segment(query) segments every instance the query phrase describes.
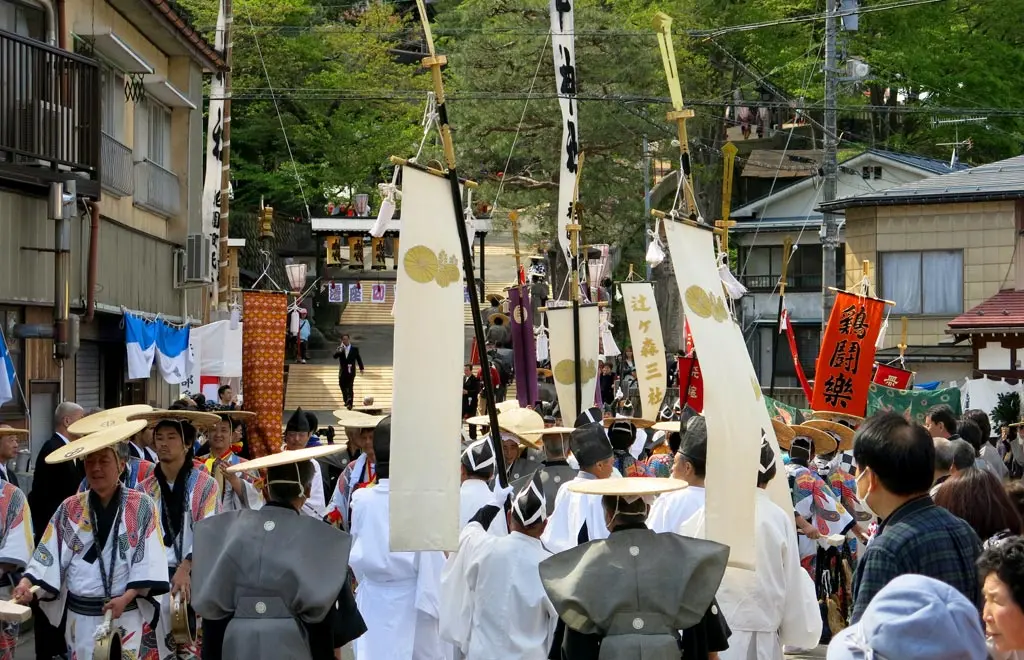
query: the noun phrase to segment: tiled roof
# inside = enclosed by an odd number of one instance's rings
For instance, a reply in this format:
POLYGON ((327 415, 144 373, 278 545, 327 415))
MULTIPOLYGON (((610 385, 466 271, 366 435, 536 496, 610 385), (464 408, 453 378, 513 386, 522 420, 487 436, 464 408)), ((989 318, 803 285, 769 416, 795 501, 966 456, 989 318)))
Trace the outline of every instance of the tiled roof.
POLYGON ((213 64, 220 70, 226 71, 228 67, 223 55, 216 50, 214 46, 193 27, 187 13, 176 0, 148 0, 153 8, 175 29, 213 64))
POLYGON ((906 165, 937 174, 946 174, 954 172, 968 170, 969 166, 962 163, 957 163, 953 168, 949 167, 949 162, 913 154, 877 149, 870 149, 869 152, 877 155, 906 165))
POLYGON ((967 334, 972 331, 990 330, 998 328, 1020 328, 1024 333, 1024 291, 1019 291, 1015 289, 1003 289, 996 294, 948 323, 950 334, 967 334))
POLYGON ((820 209, 833 211, 851 207, 866 206, 884 206, 906 204, 924 204, 958 202, 989 201, 1012 199, 1024 199, 1024 156, 1017 156, 1009 159, 960 171, 924 179, 883 190, 821 204, 820 209))

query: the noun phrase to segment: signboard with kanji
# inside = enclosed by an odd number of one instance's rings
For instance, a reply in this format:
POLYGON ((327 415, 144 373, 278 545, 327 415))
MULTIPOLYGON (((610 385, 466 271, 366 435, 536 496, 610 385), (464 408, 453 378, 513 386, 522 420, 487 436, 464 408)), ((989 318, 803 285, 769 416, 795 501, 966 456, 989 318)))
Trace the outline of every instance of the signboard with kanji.
POLYGON ((864 416, 867 404, 868 390, 871 384, 876 342, 882 323, 885 301, 844 292, 838 292, 824 335, 817 362, 811 408, 816 411, 831 411, 860 416, 864 416))

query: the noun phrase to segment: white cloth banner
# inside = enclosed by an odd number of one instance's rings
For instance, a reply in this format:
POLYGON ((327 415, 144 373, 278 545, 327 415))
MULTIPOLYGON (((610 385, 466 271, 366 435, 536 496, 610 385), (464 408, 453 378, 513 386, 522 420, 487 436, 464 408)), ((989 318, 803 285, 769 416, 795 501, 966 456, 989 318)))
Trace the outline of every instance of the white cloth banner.
POLYGON ((456 367, 464 362, 464 318, 462 256, 449 181, 408 166, 403 169, 401 248, 397 281, 404 293, 394 301, 394 383, 391 424, 390 499, 390 551, 457 550, 459 537, 462 371, 456 367))
POLYGON ((574 332, 572 307, 547 308, 550 357, 559 406, 563 420, 574 420, 580 413, 594 404, 597 384, 597 368, 599 357, 599 306, 587 305, 579 308, 579 331, 582 389, 582 401, 577 406, 575 384, 574 332))
POLYGON ((1019 381, 1017 385, 1011 385, 1003 380, 993 380, 983 377, 976 379, 969 379, 961 387, 961 402, 962 410, 979 409, 990 415, 998 403, 999 395, 1012 392, 1023 393, 1024 388, 1019 381))
POLYGON ((772 500, 789 512, 793 506, 778 445, 753 367, 740 329, 731 317, 718 272, 712 231, 673 221, 665 221, 666 233, 677 282, 704 379, 704 411, 708 432, 706 487, 707 538, 730 546, 729 565, 753 570, 756 558, 755 517, 756 478, 759 470, 761 437, 767 437, 777 457, 777 475, 770 485, 772 500))
POLYGON ((149 378, 155 357, 156 349, 156 326, 142 318, 128 314, 124 315, 128 380, 149 378))
POLYGON ((627 321, 637 369, 642 411, 641 417, 648 420, 656 421, 664 398, 667 385, 667 367, 665 350, 658 309, 656 304, 653 286, 650 282, 622 282, 619 287, 624 298, 627 321))
POLYGON ((576 97, 577 91, 577 70, 575 66, 574 41, 574 0, 550 0, 550 17, 556 86, 563 125, 557 215, 557 232, 559 243, 567 262, 571 264, 569 236, 566 227, 572 223, 572 208, 580 150, 578 131, 579 121, 576 97))
MULTIPOLYGON (((214 307, 218 302, 219 286, 220 223, 221 189, 222 183, 225 82, 225 72, 214 72, 210 84, 204 182, 202 194, 201 210, 202 232, 211 239, 210 263, 213 286, 209 288, 214 307)), ((215 49, 219 53, 225 53, 226 18, 225 1, 220 0, 215 35, 215 49)))

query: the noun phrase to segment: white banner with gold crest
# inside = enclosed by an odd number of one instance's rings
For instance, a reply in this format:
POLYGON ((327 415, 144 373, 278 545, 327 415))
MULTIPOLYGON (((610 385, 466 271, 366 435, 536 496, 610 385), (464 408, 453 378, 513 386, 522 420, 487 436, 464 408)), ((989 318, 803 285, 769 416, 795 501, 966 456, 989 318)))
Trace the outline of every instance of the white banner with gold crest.
POLYGON ((390 497, 390 551, 457 550, 459 534, 461 407, 461 366, 464 362, 464 314, 462 257, 449 181, 407 166, 402 171, 402 222, 397 285, 404 294, 395 298, 393 411, 391 420, 390 497))
POLYGON ((624 301, 628 325, 637 373, 641 402, 641 417, 657 422, 657 417, 664 399, 667 385, 667 376, 666 357, 659 315, 654 295, 653 285, 648 282, 624 282, 619 285, 624 301))
MULTIPOLYGON (((577 416, 575 377, 573 312, 571 307, 547 308, 550 358, 561 415, 564 423, 571 426, 577 416)), ((597 367, 599 360, 599 308, 596 304, 579 307, 579 322, 582 392, 581 412, 594 405, 597 382, 597 367)))
POLYGON ((761 440, 766 435, 776 454, 777 475, 768 487, 773 500, 787 511, 793 509, 786 474, 773 429, 740 328, 731 318, 715 258, 712 231, 679 222, 665 221, 669 249, 686 316, 700 362, 704 383, 704 411, 708 432, 706 476, 706 538, 731 546, 729 565, 753 569, 756 557, 755 538, 755 502, 761 440))

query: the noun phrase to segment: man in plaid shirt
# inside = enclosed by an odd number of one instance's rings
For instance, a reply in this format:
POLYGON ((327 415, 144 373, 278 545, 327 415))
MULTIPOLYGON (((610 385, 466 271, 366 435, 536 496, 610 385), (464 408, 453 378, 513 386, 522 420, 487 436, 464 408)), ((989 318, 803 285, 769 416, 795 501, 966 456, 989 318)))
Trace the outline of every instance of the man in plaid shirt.
POLYGON ((982 549, 980 540, 967 523, 934 504, 929 494, 934 474, 934 443, 926 429, 893 413, 881 413, 867 420, 857 431, 854 447, 854 456, 860 471, 856 479, 858 497, 881 521, 877 535, 863 553, 856 572, 853 588, 855 600, 852 622, 858 621, 873 598, 886 584, 899 575, 911 573, 924 575, 944 582, 957 589, 976 605, 981 605, 980 587, 976 563, 982 549))

